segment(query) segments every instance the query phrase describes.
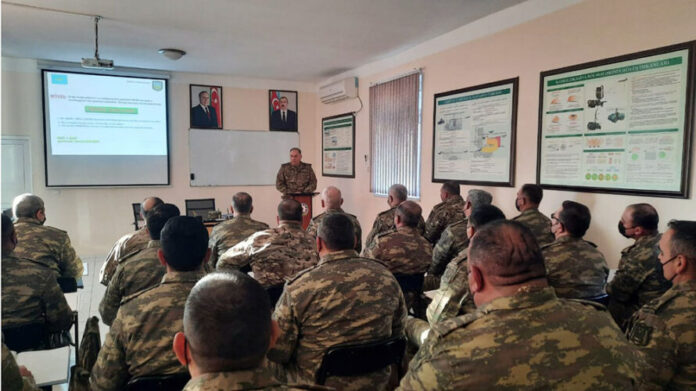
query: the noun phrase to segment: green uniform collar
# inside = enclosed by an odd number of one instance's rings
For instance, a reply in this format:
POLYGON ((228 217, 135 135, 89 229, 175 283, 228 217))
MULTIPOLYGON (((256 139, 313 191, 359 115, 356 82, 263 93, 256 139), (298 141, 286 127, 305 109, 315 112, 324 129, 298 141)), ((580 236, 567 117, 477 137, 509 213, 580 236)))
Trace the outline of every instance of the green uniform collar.
POLYGON ((173 283, 183 283, 188 282, 195 283, 206 274, 199 268, 199 269, 192 271, 172 271, 165 274, 162 279, 162 284, 173 283))
POLYGON ((526 286, 519 289, 513 296, 509 296, 497 298, 490 302, 481 306, 478 310, 488 313, 500 310, 516 310, 534 307, 549 301, 558 299, 552 287, 530 287, 526 286))
POLYGON ((353 249, 348 249, 344 250, 341 250, 329 253, 321 257, 319 264, 323 264, 325 263, 343 259, 355 258, 359 257, 359 254, 353 249))

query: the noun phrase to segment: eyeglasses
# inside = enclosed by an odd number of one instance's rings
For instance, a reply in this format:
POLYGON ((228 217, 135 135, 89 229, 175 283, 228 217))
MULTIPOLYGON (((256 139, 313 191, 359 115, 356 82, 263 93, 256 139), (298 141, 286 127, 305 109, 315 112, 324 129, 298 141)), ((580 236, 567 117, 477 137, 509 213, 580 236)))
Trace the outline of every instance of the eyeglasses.
POLYGON ((560 218, 559 220, 556 215, 554 214, 556 213, 552 213, 550 216, 551 220, 555 220, 560 222, 560 218))
MULTIPOLYGON (((674 256, 665 262, 661 263, 662 267, 663 266, 671 262, 679 256, 681 254, 678 254, 674 256)), ((661 254, 662 254, 661 250, 660 253, 661 254)))

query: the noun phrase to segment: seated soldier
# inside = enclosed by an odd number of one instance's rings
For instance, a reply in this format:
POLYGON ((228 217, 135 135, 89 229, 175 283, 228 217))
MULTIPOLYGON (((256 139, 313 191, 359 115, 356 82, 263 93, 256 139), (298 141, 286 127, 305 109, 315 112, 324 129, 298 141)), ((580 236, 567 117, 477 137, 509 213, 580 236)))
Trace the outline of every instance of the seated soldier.
MULTIPOLYGON (((394 223, 394 214, 398 205, 407 200, 408 194, 407 188, 403 185, 399 184, 394 184, 389 188, 388 193, 387 202, 390 207, 391 208, 378 214, 374 222, 371 230, 367 236, 364 247, 369 247, 371 243, 379 234, 395 230, 394 223)), ((417 227, 419 232, 423 234, 425 230, 425 222, 422 216, 421 216, 417 227)))
POLYGON ((641 360, 636 349, 625 338, 603 306, 592 302, 558 299, 546 280, 543 258, 536 240, 530 230, 517 222, 498 220, 483 226, 471 240, 469 251, 469 281, 477 311, 432 325, 430 334, 410 364, 408 372, 401 382, 399 390, 458 390, 481 389, 547 390, 626 390, 635 389, 639 379, 638 366, 641 360))
POLYGON ((123 301, 115 319, 107 335, 91 373, 90 384, 92 390, 119 390, 124 389, 129 380, 137 377, 186 373, 186 368, 180 364, 171 348, 171 337, 183 329, 183 315, 185 302, 191 289, 204 274, 203 265, 209 255, 207 230, 199 220, 193 217, 177 216, 168 220, 161 232, 158 256, 167 271, 160 284, 130 296, 123 301))
POLYGON ((436 204, 431 211, 426 221, 424 237, 433 244, 437 243, 444 229, 451 224, 466 218, 463 209, 466 204, 460 194, 460 187, 458 183, 454 182, 446 182, 441 186, 440 193, 441 203, 436 204))
POLYGON ((184 391, 202 390, 261 390, 316 389, 311 386, 304 387, 296 386, 290 388, 277 381, 266 366, 265 357, 267 352, 275 343, 280 332, 275 321, 271 319, 271 308, 268 296, 260 284, 252 278, 237 271, 208 274, 194 286, 186 302, 183 321, 185 331, 175 334, 173 348, 180 363, 188 368, 191 378, 184 388, 184 391))
POLYGON ((344 212, 341 208, 343 201, 340 190, 333 186, 329 186, 324 188, 321 194, 321 206, 326 209, 326 211, 312 218, 307 228, 307 232, 315 238, 316 238, 318 228, 323 218, 330 214, 338 213, 342 213, 349 217, 353 223, 356 239, 355 250, 359 253, 362 249, 362 231, 358 219, 354 215, 344 212))
MULTIPOLYGON (((2 328, 6 328, 38 323, 45 324, 49 332, 57 334, 69 329, 72 323, 72 312, 57 282, 53 271, 41 264, 28 259, 20 258, 13 253, 18 241, 11 219, 3 213, 2 218, 2 260, 1 264, 2 272, 1 276, 2 284, 2 328)), ((37 348, 46 349, 50 347, 37 340, 37 348)), ((10 339, 4 342, 12 345, 10 339)))
POLYGON ((2 345, 2 379, 0 389, 5 390, 30 391, 41 391, 36 385, 33 375, 25 366, 19 366, 11 352, 3 342, 2 345))
POLYGON ((68 234, 64 231, 45 225, 46 215, 43 200, 35 195, 27 193, 17 196, 13 201, 13 213, 16 219, 15 224, 15 229, 19 244, 15 249, 15 257, 30 259, 47 267, 54 271, 56 277, 62 277, 78 279, 82 278, 83 268, 82 262, 71 245, 68 234))
POLYGON ((160 234, 163 227, 169 218, 181 215, 179 210, 174 204, 161 204, 151 209, 146 218, 146 225, 150 239, 146 248, 122 260, 108 285, 99 307, 99 312, 104 323, 110 326, 115 318, 118 310, 123 299, 140 291, 159 284, 166 272, 166 268, 161 263, 158 257, 158 252, 160 248, 160 234))
POLYGON ((517 193, 515 201, 515 208, 522 213, 511 219, 524 225, 531 230, 540 246, 554 242, 554 237, 550 230, 551 220, 538 210, 539 205, 543 198, 543 190, 539 185, 533 184, 524 184, 517 193))
POLYGON ((553 287, 558 297, 566 298, 587 299, 604 295, 609 270, 605 258, 595 245, 582 239, 590 224, 591 218, 590 211, 585 205, 572 201, 564 201, 559 209, 551 215, 552 224, 551 229, 557 239, 552 243, 541 247, 545 262, 549 285, 553 287))
POLYGON ((210 236, 209 245, 211 249, 211 255, 208 263, 210 270, 215 269, 219 257, 229 249, 256 232, 270 228, 267 224, 259 221, 253 220, 250 215, 253 211, 252 196, 245 192, 237 192, 232 199, 232 208, 234 215, 232 219, 221 223, 215 226, 212 231, 210 236))

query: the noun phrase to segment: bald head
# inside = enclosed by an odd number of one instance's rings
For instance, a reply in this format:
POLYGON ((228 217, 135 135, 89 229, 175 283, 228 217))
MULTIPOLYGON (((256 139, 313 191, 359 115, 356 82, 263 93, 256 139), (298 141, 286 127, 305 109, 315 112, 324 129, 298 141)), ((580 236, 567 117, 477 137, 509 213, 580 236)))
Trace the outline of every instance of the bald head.
POLYGON ((141 214, 143 218, 147 218, 147 213, 152 210, 156 206, 164 204, 163 200, 158 197, 153 196, 151 197, 145 198, 141 203, 141 214))
POLYGON ((324 188, 322 192, 322 198, 324 205, 327 209, 339 209, 341 206, 343 201, 342 197, 341 192, 337 187, 331 186, 327 186, 329 187, 324 188))
POLYGON ((44 210, 44 204, 43 200, 39 197, 33 194, 29 193, 25 193, 18 196, 14 198, 12 208, 14 216, 17 218, 23 217, 28 218, 35 218, 38 211, 44 210))
POLYGON ((395 215, 399 220, 401 224, 397 224, 397 226, 401 225, 411 227, 417 227, 419 221, 422 213, 422 209, 416 202, 412 201, 404 201, 397 207, 395 215))

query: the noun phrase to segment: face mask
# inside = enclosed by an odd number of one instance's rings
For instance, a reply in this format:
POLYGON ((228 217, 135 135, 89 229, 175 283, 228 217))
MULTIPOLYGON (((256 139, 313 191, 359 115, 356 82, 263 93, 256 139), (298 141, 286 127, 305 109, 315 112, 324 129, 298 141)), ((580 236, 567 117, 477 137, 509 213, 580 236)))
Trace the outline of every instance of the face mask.
POLYGON ((630 238, 630 236, 626 234, 626 230, 624 225, 623 225, 621 221, 619 221, 618 226, 618 230, 621 235, 627 238, 630 238))
POLYGON ((518 212, 520 211, 520 207, 518 205, 518 200, 516 197, 515 202, 515 207, 518 212))
MULTIPOLYGON (((663 263, 661 263, 661 267, 664 268, 664 266, 675 260, 678 256, 679 254, 671 258, 667 261, 663 263)), ((677 276, 676 272, 671 278, 667 279, 670 282, 674 281, 672 280, 677 276)))

